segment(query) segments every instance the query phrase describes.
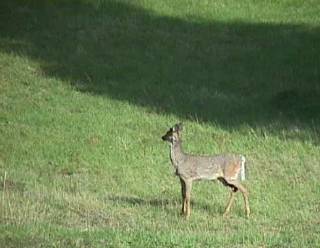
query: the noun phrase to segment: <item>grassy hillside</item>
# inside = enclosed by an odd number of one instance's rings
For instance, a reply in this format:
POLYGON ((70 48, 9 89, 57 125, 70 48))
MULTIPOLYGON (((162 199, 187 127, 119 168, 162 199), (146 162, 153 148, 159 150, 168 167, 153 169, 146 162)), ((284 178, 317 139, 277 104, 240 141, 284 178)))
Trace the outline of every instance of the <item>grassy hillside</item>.
POLYGON ((320 142, 319 136, 320 126, 320 5, 314 0, 258 1, 251 0, 241 1, 150 0, 128 1, 123 0, 35 1, 1 0, 0 5, 0 247, 317 247, 320 243, 320 184, 319 180, 320 142), (194 184, 192 195, 192 215, 188 222, 180 216, 180 187, 168 157, 169 147, 159 139, 170 126, 179 121, 184 123, 184 149, 189 153, 212 154, 231 152, 245 154, 248 161, 249 178, 245 183, 249 190, 252 215, 248 220, 244 215, 242 197, 238 196, 229 218, 221 217, 230 192, 219 183, 203 182, 194 184))

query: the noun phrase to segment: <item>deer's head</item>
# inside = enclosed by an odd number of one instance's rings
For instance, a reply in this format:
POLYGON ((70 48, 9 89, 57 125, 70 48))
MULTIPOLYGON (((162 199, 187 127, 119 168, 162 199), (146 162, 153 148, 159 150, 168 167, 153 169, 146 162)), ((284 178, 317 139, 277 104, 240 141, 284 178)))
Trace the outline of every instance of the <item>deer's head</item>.
POLYGON ((162 135, 162 139, 163 141, 167 141, 171 143, 172 143, 176 142, 180 140, 180 134, 183 129, 182 127, 182 123, 177 123, 179 124, 176 124, 168 130, 166 134, 163 137, 162 135))

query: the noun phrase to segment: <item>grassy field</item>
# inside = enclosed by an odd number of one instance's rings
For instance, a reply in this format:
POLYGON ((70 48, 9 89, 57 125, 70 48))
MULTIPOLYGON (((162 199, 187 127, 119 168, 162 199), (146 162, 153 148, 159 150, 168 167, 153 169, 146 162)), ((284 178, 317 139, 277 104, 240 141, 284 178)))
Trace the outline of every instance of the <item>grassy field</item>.
POLYGON ((320 243, 320 37, 320 4, 315 0, 254 1, 220 0, 213 1, 179 0, 136 0, 31 1, 1 0, 0 5, 0 247, 264 247, 319 247, 320 243), (228 189, 218 183, 208 182, 196 183, 192 190, 192 217, 187 221, 180 216, 180 186, 170 162, 168 145, 161 141, 161 136, 178 120, 184 123, 184 149, 189 153, 212 154, 231 152, 245 154, 247 158, 249 176, 245 184, 249 189, 252 215, 248 220, 244 215, 242 197, 238 196, 229 218, 223 218, 222 214, 229 195, 228 189))

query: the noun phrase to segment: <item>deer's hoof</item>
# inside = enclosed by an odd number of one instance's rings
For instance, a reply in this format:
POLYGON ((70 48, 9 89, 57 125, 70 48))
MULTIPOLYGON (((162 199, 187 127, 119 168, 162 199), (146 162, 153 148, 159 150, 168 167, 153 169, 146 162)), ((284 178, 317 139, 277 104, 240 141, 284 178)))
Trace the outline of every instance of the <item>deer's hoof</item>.
POLYGON ((225 218, 229 217, 229 212, 224 212, 223 214, 223 218, 225 218))

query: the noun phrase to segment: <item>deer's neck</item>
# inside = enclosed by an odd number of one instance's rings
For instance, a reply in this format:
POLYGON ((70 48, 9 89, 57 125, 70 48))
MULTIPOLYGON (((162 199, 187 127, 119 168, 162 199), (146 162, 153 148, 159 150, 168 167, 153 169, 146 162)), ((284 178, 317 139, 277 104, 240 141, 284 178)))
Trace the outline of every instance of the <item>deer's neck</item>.
POLYGON ((182 149, 181 141, 178 141, 171 143, 170 151, 170 155, 171 161, 173 166, 177 169, 181 163, 185 160, 185 155, 182 149))

